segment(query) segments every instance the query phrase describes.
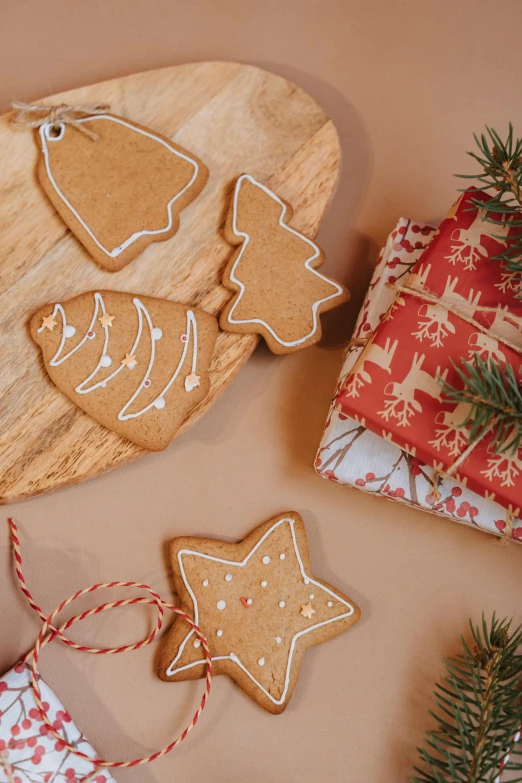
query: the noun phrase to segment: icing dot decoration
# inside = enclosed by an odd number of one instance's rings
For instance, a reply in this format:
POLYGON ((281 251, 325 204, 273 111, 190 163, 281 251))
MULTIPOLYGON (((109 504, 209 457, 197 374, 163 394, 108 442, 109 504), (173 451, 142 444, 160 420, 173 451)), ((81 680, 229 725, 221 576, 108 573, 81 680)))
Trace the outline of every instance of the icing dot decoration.
POLYGON ((229 582, 232 580, 232 576, 231 574, 227 574, 225 577, 225 580, 229 582))
POLYGON ((223 635, 223 631, 222 629, 218 629, 216 633, 218 637, 221 637, 223 635))
POLYGON ((64 327, 63 332, 63 334, 65 338, 71 338, 76 332, 76 328, 72 325, 68 324, 64 327))
POLYGON ((282 640, 281 641, 281 637, 277 636, 276 638, 275 636, 275 640, 277 644, 280 644, 282 640))
POLYGON ((285 605, 285 601, 280 601, 279 603, 279 607, 282 608, 284 608, 286 604, 285 605))
POLYGON ((151 383, 150 379, 146 379, 144 383, 144 387, 148 388, 151 384, 151 383))
POLYGON ((309 579, 305 578, 304 581, 305 585, 308 585, 309 583, 309 579))
POLYGON ((328 607, 332 607, 333 606, 333 602, 332 601, 328 601, 327 605, 328 607))
POLYGON ((162 338, 163 334, 162 330, 160 328, 156 327, 152 329, 152 333, 151 333, 154 340, 159 340, 162 338))
POLYGON ((267 564, 270 563, 270 557, 266 555, 262 558, 262 560, 263 564, 267 564))
POLYGON ((187 334, 183 334, 180 336, 180 340, 183 342, 186 342, 188 338, 187 339, 187 334))
POLYGON ((223 610, 226 608, 226 602, 222 599, 218 601, 216 605, 218 610, 222 611, 223 610))
POLYGON ((258 661, 258 665, 260 666, 264 666, 265 662, 265 661, 264 657, 261 657, 258 661))
POLYGON ((199 639, 198 639, 193 642, 193 647, 197 649, 198 648, 200 647, 201 643, 199 639))
POLYGON ((209 581, 207 577, 206 579, 204 579, 202 583, 204 587, 207 587, 209 583, 209 581))
POLYGON ((286 557, 285 553, 281 553, 279 557, 280 557, 280 560, 285 560, 286 557))
POLYGON ((311 599, 309 600, 314 600, 315 596, 314 594, 310 594, 309 598, 311 599))
POLYGON ((153 406, 157 409, 163 409, 165 406, 165 399, 162 397, 160 397, 155 400, 154 399, 153 406))
POLYGON ((110 356, 106 354, 105 354, 101 357, 100 364, 103 367, 108 367, 112 364, 112 360, 110 356))
POLYGON ((261 587, 265 588, 266 586, 267 588, 268 582, 264 580, 263 580, 261 583, 261 587))
POLYGON ((94 339, 96 335, 94 331, 90 331, 87 333, 87 337, 90 339, 94 339))
POLYGON ((253 601, 252 602, 252 598, 248 598, 247 601, 248 606, 251 606, 253 601))

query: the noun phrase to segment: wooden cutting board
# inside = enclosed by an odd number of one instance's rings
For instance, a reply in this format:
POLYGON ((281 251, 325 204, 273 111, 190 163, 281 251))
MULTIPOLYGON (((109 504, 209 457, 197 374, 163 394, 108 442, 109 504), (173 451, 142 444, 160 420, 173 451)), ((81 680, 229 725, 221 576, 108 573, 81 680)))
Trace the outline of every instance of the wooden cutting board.
MULTIPOLYGON (((76 104, 102 102, 110 104, 112 112, 149 126, 187 148, 204 161, 211 172, 208 184, 199 197, 182 212, 180 230, 170 241, 155 243, 122 271, 110 274, 99 267, 66 228, 39 187, 36 178, 37 149, 33 131, 12 127, 6 114, 0 120, 0 502, 13 501, 89 478, 148 453, 95 423, 54 387, 44 370, 39 350, 28 335, 28 318, 43 304, 67 299, 84 291, 101 288, 151 295, 200 306, 216 315, 231 294, 220 283, 221 273, 232 251, 223 236, 222 228, 235 177, 246 171, 272 188, 295 209, 293 225, 307 235, 314 236, 334 191, 340 159, 339 139, 332 123, 311 97, 287 80, 253 66, 220 62, 183 65, 133 75, 47 97, 41 102, 76 104)), ((258 338, 220 333, 210 369, 212 385, 208 398, 190 413, 179 432, 185 431, 213 404, 254 350, 258 338)))

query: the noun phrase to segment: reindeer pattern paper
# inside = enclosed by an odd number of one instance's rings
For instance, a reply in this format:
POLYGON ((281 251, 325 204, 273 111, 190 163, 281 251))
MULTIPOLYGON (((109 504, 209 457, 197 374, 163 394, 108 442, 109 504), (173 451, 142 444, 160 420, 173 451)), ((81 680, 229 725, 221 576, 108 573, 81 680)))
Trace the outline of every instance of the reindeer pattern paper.
MULTIPOLYGON (((36 704, 32 687, 30 669, 27 665, 19 664, 0 679, 0 781, 7 783, 77 783, 93 772, 93 764, 79 757, 70 751, 47 730, 36 704)), ((55 727, 69 743, 85 754, 95 757, 95 751, 74 723, 69 714, 45 682, 41 678, 39 683, 44 704, 55 727)), ((91 783, 115 783, 114 778, 105 770, 94 775, 91 783)))
MULTIPOLYGON (((443 400, 440 379, 446 379, 455 386, 459 384, 458 375, 448 359, 468 359, 477 352, 482 358, 495 357, 509 361, 518 373, 521 357, 501 340, 509 338, 514 345, 522 347, 522 334, 509 317, 510 313, 520 316, 522 307, 501 264, 489 260, 502 249, 507 227, 485 222, 479 211, 470 208, 470 195, 465 195, 456 209, 443 223, 415 267, 410 282, 428 293, 443 296, 455 312, 439 304, 427 303, 407 293, 398 296, 354 366, 338 399, 344 411, 377 434, 390 440, 424 463, 443 471, 455 461, 467 443, 465 432, 457 427, 466 412, 465 408, 443 400), (386 357, 381 367, 371 361, 377 350, 386 357), (495 314, 475 310, 478 304, 501 310, 495 314), (470 322, 470 317, 495 335, 486 335, 470 322), (473 266, 473 270, 464 268, 467 264, 473 266), (468 320, 460 318, 460 311, 468 320)), ((486 436, 473 450, 459 470, 458 478, 476 492, 516 513, 521 502, 515 481, 522 471, 522 460, 519 454, 494 455, 490 449, 491 436, 486 436)))
POLYGON ((61 122, 57 127, 49 122, 40 127, 39 138, 42 155, 38 167, 38 176, 43 189, 64 221, 94 259, 108 271, 117 271, 134 259, 152 242, 165 240, 173 236, 179 228, 179 214, 202 190, 208 178, 208 170, 196 156, 152 130, 111 114, 99 114, 76 121, 76 125, 61 122), (90 135, 80 130, 86 128, 90 135))
MULTIPOLYGON (((383 348, 371 342, 371 337, 381 320, 385 319, 396 295, 388 285, 406 281, 435 232, 433 228, 402 217, 382 251, 356 324, 353 343, 346 357, 315 462, 316 470, 321 477, 351 486, 361 490, 412 506, 495 535, 502 535, 506 529, 508 513, 496 503, 486 499, 451 478, 440 478, 439 483, 440 499, 434 496, 432 488, 433 468, 392 443, 367 429, 357 420, 347 415, 343 409, 343 399, 364 395, 364 386, 371 381, 372 363, 389 373, 400 340, 390 340, 383 348), (364 349, 359 343, 365 339, 369 341, 357 374, 349 373, 364 349)), ((447 438, 453 450, 459 453, 466 440, 466 435, 454 426, 449 434, 442 425, 440 435, 447 438)), ((438 419, 438 424, 459 423, 464 412, 459 405, 452 414, 445 412, 438 419)), ((512 541, 522 541, 522 520, 516 519, 512 527, 512 541)), ((423 275, 424 283, 427 278, 425 269, 423 275)))

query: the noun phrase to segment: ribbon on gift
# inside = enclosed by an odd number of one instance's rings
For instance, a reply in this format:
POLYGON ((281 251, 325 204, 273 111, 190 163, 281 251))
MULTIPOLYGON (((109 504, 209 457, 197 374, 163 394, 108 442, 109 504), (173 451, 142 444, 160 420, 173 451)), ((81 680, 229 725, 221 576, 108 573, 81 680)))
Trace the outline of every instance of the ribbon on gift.
MULTIPOLYGON (((31 683, 37 707, 48 729, 64 747, 77 756, 93 764, 95 769, 78 783, 90 783, 95 775, 105 768, 131 767, 148 763, 169 753, 183 741, 196 724, 207 702, 212 678, 212 659, 206 638, 195 622, 182 609, 164 601, 157 592, 146 584, 134 582, 112 582, 95 584, 80 590, 62 602, 48 617, 34 600, 26 582, 22 569, 22 560, 17 526, 12 518, 8 518, 15 561, 15 571, 19 586, 32 608, 42 620, 43 624, 34 647, 20 660, 20 664, 31 662, 31 683), (183 618, 192 628, 202 645, 206 661, 206 682, 205 691, 197 710, 189 724, 179 736, 162 749, 146 757, 142 757, 127 761, 109 761, 95 757, 90 757, 68 742, 51 721, 41 696, 39 681, 38 663, 42 648, 58 637, 61 641, 73 649, 98 655, 113 655, 139 649, 152 643, 163 626, 165 609, 171 611, 183 618), (89 617, 113 609, 136 604, 147 604, 155 606, 157 610, 157 624, 148 636, 135 643, 114 648, 96 648, 78 644, 68 637, 65 633, 72 625, 89 617), (101 589, 123 588, 132 587, 148 592, 149 597, 133 597, 102 604, 74 616, 59 626, 55 624, 56 618, 66 606, 83 596, 101 589)), ((9 745, 4 755, 0 757, 0 769, 3 765, 9 783, 14 779, 12 769, 7 756, 9 745)))

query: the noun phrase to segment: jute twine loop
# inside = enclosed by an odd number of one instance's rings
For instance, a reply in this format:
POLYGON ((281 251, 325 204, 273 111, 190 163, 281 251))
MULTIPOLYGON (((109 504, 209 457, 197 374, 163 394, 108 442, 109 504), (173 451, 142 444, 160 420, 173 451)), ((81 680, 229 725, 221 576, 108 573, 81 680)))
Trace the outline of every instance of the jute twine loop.
POLYGON ((206 704, 210 690, 212 675, 212 659, 206 638, 192 619, 178 607, 167 603, 151 588, 144 584, 132 582, 116 582, 97 584, 80 590, 64 601, 46 618, 35 602, 26 584, 22 569, 22 561, 17 528, 13 519, 8 518, 16 564, 16 575, 21 589, 33 609, 37 612, 44 622, 34 648, 20 660, 22 664, 31 659, 31 683, 36 704, 43 720, 52 734, 71 752, 94 765, 95 769, 82 779, 81 783, 89 783, 102 768, 111 768, 131 767, 151 762, 157 758, 167 754, 183 741, 196 724, 206 704), (53 725, 42 701, 39 683, 40 676, 37 667, 41 649, 56 637, 73 648, 95 654, 115 654, 140 648, 151 643, 161 628, 165 608, 181 617, 190 625, 200 642, 204 652, 206 669, 206 687, 200 704, 191 721, 182 733, 166 747, 147 757, 115 762, 88 756, 69 743, 53 725), (136 643, 116 648, 94 648, 76 644, 63 633, 77 622, 105 611, 134 604, 151 604, 156 606, 158 612, 157 625, 146 638, 136 643), (58 627, 54 626, 55 617, 68 605, 83 595, 102 589, 116 587, 133 587, 146 590, 151 597, 136 597, 103 604, 73 617, 58 627))
POLYGON ((21 102, 12 102, 11 107, 14 111, 10 121, 17 126, 36 129, 45 124, 50 124, 53 130, 58 131, 62 123, 69 124, 93 140, 97 140, 98 136, 82 122, 79 121, 94 115, 102 114, 109 110, 109 105, 100 103, 75 106, 70 106, 66 104, 61 104, 56 106, 39 104, 28 104, 21 102))

